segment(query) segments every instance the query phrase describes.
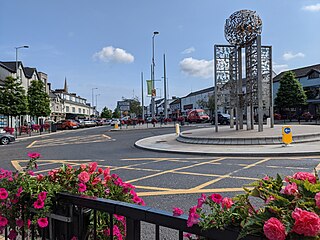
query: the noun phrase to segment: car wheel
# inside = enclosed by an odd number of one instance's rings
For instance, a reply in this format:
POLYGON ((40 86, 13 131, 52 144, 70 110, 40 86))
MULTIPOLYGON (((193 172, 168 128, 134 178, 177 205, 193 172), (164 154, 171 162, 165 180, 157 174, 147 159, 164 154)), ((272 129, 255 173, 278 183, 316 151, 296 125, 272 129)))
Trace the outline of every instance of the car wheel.
POLYGON ((3 137, 3 139, 2 137, 0 141, 2 145, 6 145, 10 143, 10 142, 9 138, 5 137, 3 137))

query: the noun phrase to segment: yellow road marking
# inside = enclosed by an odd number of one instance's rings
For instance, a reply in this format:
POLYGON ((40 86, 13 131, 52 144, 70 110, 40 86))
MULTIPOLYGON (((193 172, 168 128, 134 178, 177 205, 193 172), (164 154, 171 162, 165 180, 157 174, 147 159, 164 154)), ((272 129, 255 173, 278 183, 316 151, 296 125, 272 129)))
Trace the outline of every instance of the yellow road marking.
POLYGON ((158 173, 143 177, 135 179, 133 179, 126 182, 134 182, 149 178, 161 175, 168 173, 171 173, 175 171, 191 168, 197 166, 203 165, 211 162, 220 161, 226 158, 224 157, 222 158, 220 158, 212 160, 207 162, 203 162, 195 164, 188 166, 186 166, 182 167, 169 170, 168 170, 158 173))
POLYGON ((37 144, 37 141, 33 141, 31 144, 26 147, 27 148, 31 148, 36 142, 37 144))
POLYGON ((23 171, 23 170, 18 161, 16 160, 14 160, 10 162, 12 163, 12 164, 15 169, 20 172, 23 171))
POLYGON ((103 134, 102 135, 102 136, 108 139, 111 139, 111 137, 107 135, 103 134))
MULTIPOLYGON (((176 171, 173 173, 177 174, 188 175, 201 176, 216 177, 220 177, 223 175, 213 174, 198 173, 190 172, 184 172, 176 171)), ((246 180, 250 180, 255 181, 260 179, 258 178, 245 177, 237 176, 230 176, 227 178, 238 179, 246 180)))
POLYGON ((166 191, 147 192, 137 192, 138 196, 142 197, 147 196, 153 196, 168 195, 187 194, 214 193, 233 192, 242 192, 244 191, 243 188, 216 188, 214 189, 196 189, 198 190, 192 189, 182 189, 166 191))
POLYGON ((151 190, 166 191, 170 191, 175 190, 177 189, 163 188, 156 187, 144 186, 136 186, 135 184, 135 188, 138 189, 146 189, 151 190))

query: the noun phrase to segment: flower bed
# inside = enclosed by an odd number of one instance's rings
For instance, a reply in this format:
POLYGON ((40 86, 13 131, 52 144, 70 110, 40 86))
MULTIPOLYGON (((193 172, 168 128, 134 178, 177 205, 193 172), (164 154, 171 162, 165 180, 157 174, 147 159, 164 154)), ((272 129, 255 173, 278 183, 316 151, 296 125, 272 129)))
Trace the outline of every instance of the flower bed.
MULTIPOLYGON (((200 226, 203 230, 214 228, 221 229, 225 229, 231 226, 239 228, 239 239, 249 235, 256 235, 261 237, 265 237, 270 240, 301 239, 320 239, 320 184, 318 176, 305 172, 299 172, 291 176, 287 177, 283 180, 279 175, 275 178, 267 177, 255 182, 250 185, 253 189, 244 188, 246 192, 233 198, 222 197, 220 194, 213 194, 209 196, 202 194, 197 204, 189 210, 188 227, 195 225, 200 226), (263 203, 260 208, 253 207, 252 198, 259 198, 263 203)), ((173 214, 176 216, 183 214, 179 208, 175 208, 173 214)), ((193 239, 192 234, 186 234, 186 238, 193 239)))
MULTIPOLYGON (((104 169, 98 168, 97 163, 83 164, 76 170, 69 165, 64 165, 57 170, 50 171, 48 175, 35 174, 30 170, 37 167, 36 161, 41 155, 37 153, 29 153, 30 160, 24 172, 11 172, 0 168, 0 235, 7 227, 9 230, 9 239, 16 239, 23 231, 35 227, 40 235, 42 229, 48 227, 48 216, 53 210, 56 203, 56 194, 60 192, 66 192, 74 194, 80 194, 144 205, 144 201, 138 197, 134 190, 134 186, 128 183, 123 182, 121 178, 115 174, 110 175, 110 168, 104 169)), ((103 220, 99 221, 97 227, 97 235, 98 239, 109 239, 110 229, 108 229, 109 219, 106 213, 98 212, 98 218, 103 220)), ((113 232, 117 239, 122 239, 125 235, 125 221, 124 217, 118 215, 114 215, 114 223, 113 232)), ((89 225, 89 236, 92 228, 89 225)), ((76 235, 73 239, 77 239, 76 235)))

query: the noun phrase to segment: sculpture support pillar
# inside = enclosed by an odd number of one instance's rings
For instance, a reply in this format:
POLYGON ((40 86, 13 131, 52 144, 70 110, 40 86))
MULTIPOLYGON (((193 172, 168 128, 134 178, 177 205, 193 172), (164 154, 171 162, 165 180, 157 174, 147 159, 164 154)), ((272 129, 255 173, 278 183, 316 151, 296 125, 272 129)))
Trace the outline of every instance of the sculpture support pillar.
POLYGON ((257 93, 258 97, 258 131, 261 132, 263 131, 263 111, 262 92, 262 77, 261 54, 261 35, 258 35, 256 40, 257 44, 257 85, 258 89, 257 93))

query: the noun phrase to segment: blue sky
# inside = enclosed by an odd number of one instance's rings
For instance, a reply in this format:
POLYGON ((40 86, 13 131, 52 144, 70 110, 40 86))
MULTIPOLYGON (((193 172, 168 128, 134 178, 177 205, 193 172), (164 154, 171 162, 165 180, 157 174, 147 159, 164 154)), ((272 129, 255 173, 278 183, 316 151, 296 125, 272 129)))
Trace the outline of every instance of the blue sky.
MULTIPOLYGON (((114 109, 117 101, 123 97, 130 98, 134 95, 141 99, 141 72, 144 73, 145 80, 149 78, 152 55, 152 35, 155 30, 161 33, 155 37, 155 61, 156 65, 155 78, 160 80, 163 76, 163 54, 166 54, 166 62, 169 91, 170 96, 184 96, 190 92, 213 86, 212 71, 213 45, 227 43, 224 37, 224 22, 235 10, 248 9, 257 11, 263 21, 262 44, 273 46, 273 59, 274 69, 278 74, 281 70, 296 68, 319 63, 320 43, 319 45, 320 0, 226 0, 222 1, 210 0, 164 0, 160 1, 148 0, 57 0, 53 1, 33 0, 11 0, 1 2, 0 19, 0 61, 15 61, 15 47, 28 44, 30 49, 19 49, 19 58, 27 67, 35 67, 40 71, 47 73, 53 88, 62 88, 66 76, 69 90, 92 101, 91 89, 97 87, 94 94, 98 94, 98 108, 105 106, 114 109)), ((157 95, 163 95, 163 82, 156 81, 157 95)), ((150 102, 150 98, 145 98, 145 104, 150 102)))

